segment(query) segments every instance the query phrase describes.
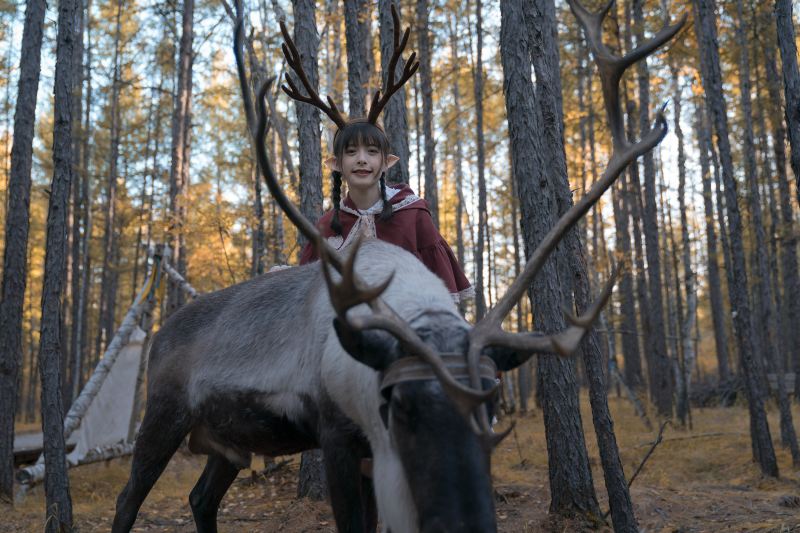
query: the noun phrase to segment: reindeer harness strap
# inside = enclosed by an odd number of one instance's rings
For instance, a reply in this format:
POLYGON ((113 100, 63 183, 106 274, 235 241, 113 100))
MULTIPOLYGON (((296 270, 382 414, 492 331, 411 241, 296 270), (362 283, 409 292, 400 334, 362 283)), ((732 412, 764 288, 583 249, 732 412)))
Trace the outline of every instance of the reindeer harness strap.
MULTIPOLYGON (((400 358, 392 364, 383 374, 381 384, 381 392, 386 396, 393 385, 405 382, 418 381, 431 381, 439 379, 430 366, 424 359, 414 356, 400 358)), ((462 353, 444 353, 438 355, 451 376, 457 380, 469 380, 469 375, 467 361, 462 353)), ((486 356, 481 356, 479 364, 479 374, 482 379, 496 380, 497 369, 493 360, 486 356)))

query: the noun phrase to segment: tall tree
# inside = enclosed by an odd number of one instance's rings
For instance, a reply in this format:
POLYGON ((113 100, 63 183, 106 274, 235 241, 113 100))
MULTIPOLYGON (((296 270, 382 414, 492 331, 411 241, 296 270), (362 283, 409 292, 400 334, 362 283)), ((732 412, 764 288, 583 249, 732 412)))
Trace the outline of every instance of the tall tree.
POLYGON ((369 38, 369 8, 367 0, 344 0, 345 25, 348 77, 349 113, 351 117, 360 117, 366 114, 365 105, 371 69, 371 54, 368 53, 370 45, 369 38))
MULTIPOLYGON (((796 186, 794 191, 800 204, 800 69, 798 65, 796 39, 791 0, 776 0, 774 12, 777 26, 777 39, 781 55, 784 86, 786 123, 790 145, 790 159, 791 167, 794 173, 796 186)), ((798 386, 796 390, 800 391, 800 380, 798 380, 798 386)))
MULTIPOLYGON (((451 62, 454 69, 452 77, 452 88, 453 108, 456 113, 453 144, 454 144, 454 159, 453 163, 455 176, 456 200, 455 226, 456 236, 456 257, 460 265, 465 265, 465 255, 463 223, 464 215, 463 188, 464 175, 463 170, 463 151, 461 135, 460 107, 461 95, 459 84, 458 68, 460 64, 458 52, 458 18, 455 13, 449 26, 450 34, 451 62)), ((462 312, 466 309, 464 299, 460 299, 459 306, 462 312)), ((517 224, 516 217, 513 224, 517 224)))
MULTIPOLYGON (((785 142, 787 134, 787 128, 784 124, 784 117, 787 122, 788 129, 795 128, 795 140, 790 139, 790 155, 792 166, 796 179, 800 172, 800 113, 797 109, 800 104, 800 84, 796 56, 796 49, 791 14, 791 5, 781 1, 776 1, 776 17, 785 16, 788 9, 788 23, 778 20, 776 29, 778 40, 790 38, 792 42, 783 42, 788 58, 783 60, 784 82, 789 78, 790 82, 784 84, 787 101, 790 93, 794 94, 794 113, 787 105, 785 114, 780 112, 781 105, 780 80, 776 64, 775 41, 771 40, 760 47, 764 51, 770 114, 773 132, 773 143, 780 199, 781 228, 780 235, 782 245, 781 256, 781 272, 784 291, 785 316, 784 323, 786 329, 783 333, 787 349, 792 356, 792 366, 796 376, 800 373, 800 328, 793 326, 800 321, 800 275, 798 271, 797 249, 798 241, 795 231, 789 180, 786 170, 785 142), (793 120, 795 124, 789 125, 788 120, 793 120), (779 36, 782 30, 784 37, 779 36)), ((800 380, 795 379, 795 398, 800 398, 800 380)), ((771 36, 772 32, 767 31, 766 35, 771 36)))
POLYGON ((737 0, 737 14, 738 22, 736 31, 739 48, 739 68, 740 100, 744 125, 744 147, 745 171, 748 188, 748 200, 752 230, 755 236, 754 260, 755 274, 752 278, 754 287, 756 312, 760 344, 769 370, 776 374, 777 383, 781 433, 790 445, 796 463, 800 455, 783 374, 783 369, 778 352, 778 343, 777 318, 774 306, 768 262, 768 247, 766 239, 764 218, 762 214, 760 193, 758 181, 752 104, 751 100, 750 57, 747 26, 744 10, 743 0, 737 0))
MULTIPOLYGON (((84 229, 81 239, 81 282, 76 329, 77 328, 80 340, 80 356, 78 360, 82 369, 89 355, 88 328, 88 315, 90 288, 89 278, 91 267, 90 241, 92 233, 93 221, 93 215, 90 202, 91 180, 90 168, 91 154, 90 132, 92 128, 92 37, 91 33, 92 25, 92 0, 86 0, 86 20, 85 24, 86 32, 85 77, 86 84, 84 112, 80 171, 81 183, 81 203, 84 207, 84 229)), ((72 397, 77 397, 78 391, 82 384, 82 373, 80 369, 74 370, 77 379, 73 380, 72 397)))
POLYGON ((42 410, 43 449, 46 473, 45 480, 46 509, 45 532, 52 533, 72 530, 72 508, 66 464, 61 381, 62 341, 61 303, 67 248, 67 212, 73 170, 72 147, 73 126, 72 122, 74 79, 75 18, 79 0, 59 0, 56 68, 54 86, 55 99, 54 108, 53 159, 54 168, 47 221, 47 231, 39 347, 39 370, 42 386, 41 404, 42 410))
MULTIPOLYGON (((696 356, 692 334, 695 325, 697 304, 696 277, 692 266, 691 245, 686 196, 686 156, 685 143, 681 120, 682 105, 683 101, 679 74, 672 55, 669 55, 669 65, 674 97, 674 130, 678 140, 678 164, 679 182, 678 189, 683 271, 683 283, 676 284, 676 290, 679 296, 681 291, 685 290, 686 311, 679 325, 682 344, 680 366, 681 378, 675 381, 679 389, 676 393, 676 413, 683 426, 686 423, 690 408, 689 399, 691 376, 696 356)), ((679 265, 676 261, 675 269, 677 278, 679 265)), ((665 4, 664 9, 668 24, 668 16, 665 4)))
MULTIPOLYGON (((304 216, 314 224, 322 214, 322 186, 320 121, 318 107, 307 105, 296 105, 296 109, 300 155, 299 181, 300 191, 300 209, 304 216)), ((292 0, 294 11, 294 40, 301 55, 302 66, 312 86, 317 91, 319 86, 318 53, 320 38, 316 28, 314 0, 292 0)), ((302 453, 298 491, 298 496, 302 497, 307 496, 317 500, 324 499, 326 494, 322 455, 320 449, 302 453)))
POLYGON ((742 222, 737 201, 737 183, 734 176, 732 154, 729 140, 727 112, 722 89, 722 78, 714 15, 714 0, 693 0, 695 29, 700 49, 701 74, 706 95, 706 102, 711 115, 716 137, 725 189, 726 209, 728 217, 728 235, 731 254, 731 275, 733 283, 730 288, 732 312, 738 343, 741 366, 745 382, 749 408, 751 437, 755 459, 765 475, 777 477, 778 468, 765 410, 761 378, 762 368, 753 343, 753 326, 747 291, 749 286, 745 263, 742 222))
POLYGON ((417 0, 416 10, 417 22, 418 54, 420 58, 420 85, 422 96, 422 105, 424 144, 424 176, 425 190, 424 195, 429 207, 434 224, 438 229, 439 225, 439 207, 437 178, 435 172, 435 141, 433 135, 433 98, 431 62, 431 52, 434 46, 431 42, 431 33, 429 27, 429 5, 428 0, 417 0))
MULTIPOLYGON (((648 377, 648 382, 653 383, 656 366, 653 362, 650 347, 650 329, 649 302, 646 278, 644 244, 642 236, 641 226, 643 208, 641 200, 642 196, 639 168, 638 163, 629 165, 623 192, 623 203, 630 216, 630 220, 634 241, 635 288, 639 311, 639 323, 641 328, 644 351, 644 357, 647 363, 648 377)), ((633 142, 636 137, 636 124, 637 108, 635 100, 629 96, 627 82, 623 79, 623 103, 626 114, 626 134, 629 142, 633 142)), ((624 7, 625 23, 624 40, 626 53, 630 53, 634 49, 633 42, 633 28, 631 0, 626 0, 624 7)), ((592 165, 596 165, 594 154, 592 154, 592 165)), ((591 127, 589 135, 593 135, 591 127)), ((650 386, 651 398, 653 390, 650 386)))
MULTIPOLYGON (((517 182, 526 252, 533 251, 557 218, 555 184, 560 178, 551 178, 551 172, 545 173, 546 163, 557 155, 543 152, 554 149, 542 141, 540 134, 544 125, 541 106, 537 104, 537 89, 531 81, 534 41, 527 24, 533 24, 534 9, 541 11, 542 5, 533 6, 518 0, 502 0, 501 5, 501 53, 514 178, 517 182)), ((538 364, 548 451, 551 498, 550 511, 556 513, 596 514, 599 509, 592 481, 581 423, 574 360, 551 357, 538 357, 538 364)), ((537 330, 551 332, 564 328, 565 324, 560 309, 567 303, 571 305, 571 280, 560 275, 566 270, 560 267, 566 265, 565 247, 561 246, 545 263, 529 290, 537 330)), ((556 32, 554 27, 543 27, 537 32, 556 32)), ((556 63, 555 77, 559 76, 556 63)), ((540 16, 536 23, 543 23, 540 16)))
POLYGON ((71 196, 71 211, 72 215, 70 251, 71 268, 70 309, 69 315, 70 321, 69 342, 67 346, 68 364, 64 369, 64 374, 70 376, 65 385, 64 396, 68 405, 73 398, 74 383, 79 380, 81 357, 80 332, 78 316, 80 312, 81 252, 81 229, 85 223, 85 207, 81 201, 81 150, 84 146, 82 139, 84 132, 81 121, 83 101, 83 45, 84 9, 81 1, 76 11, 75 43, 73 63, 76 78, 74 84, 76 89, 73 95, 73 153, 75 172, 72 179, 71 196))
POLYGON ((698 150, 702 185, 705 220, 708 282, 708 287, 714 333, 718 375, 720 383, 729 379, 728 348, 728 342, 724 316, 723 298, 719 271, 717 241, 714 219, 714 210, 711 183, 711 171, 707 146, 710 142, 705 121, 706 117, 705 106, 698 104, 695 122, 695 132, 698 142, 698 150))
MULTIPOLYGON (((171 263, 184 278, 187 272, 187 264, 185 239, 189 168, 190 166, 192 81, 194 0, 184 0, 181 19, 181 33, 178 56, 178 78, 172 118, 172 132, 171 161, 169 175, 169 196, 171 263)), ((168 286, 167 315, 171 314, 184 303, 185 297, 179 284, 171 280, 168 286)))
POLYGON ((486 312, 486 306, 484 292, 485 283, 484 278, 484 250, 486 243, 488 222, 486 199, 485 162, 485 145, 483 119, 483 61, 482 56, 483 44, 483 35, 482 0, 476 0, 476 56, 473 75, 476 122, 476 140, 478 183, 478 207, 477 236, 475 256, 476 288, 476 320, 481 319, 486 312))
POLYGON ((0 402, 4 407, 0 411, 0 499, 12 500, 14 464, 13 458, 14 422, 17 406, 17 391, 20 380, 19 371, 22 357, 23 309, 27 276, 27 258, 32 155, 36 103, 39 83, 43 23, 47 4, 42 0, 32 0, 26 3, 26 8, 20 57, 20 70, 14 122, 13 145, 11 152, 11 164, 8 182, 8 207, 6 212, 2 288, 0 304, 0 402))
POLYGON ((111 99, 108 113, 110 117, 110 143, 105 202, 105 218, 103 238, 103 262, 98 333, 96 344, 96 355, 98 355, 102 347, 108 345, 115 330, 114 326, 116 305, 116 296, 119 272, 117 259, 119 255, 117 215, 118 170, 121 127, 120 93, 122 88, 121 71, 121 21, 123 2, 118 0, 116 6, 113 63, 113 73, 111 91, 111 99))
MULTIPOLYGON (((389 101, 385 107, 383 113, 384 126, 392 150, 399 158, 399 162, 389 170, 387 177, 387 184, 410 183, 408 164, 410 158, 406 109, 406 94, 405 87, 401 87, 389 101)), ((383 87, 387 77, 389 64, 394 48, 394 31, 401 32, 401 28, 394 28, 390 7, 393 2, 398 12, 402 16, 400 0, 378 0, 378 12, 380 28, 381 78, 384 82, 383 87)), ((402 59, 397 62, 395 74, 396 79, 400 79, 405 63, 402 59)))
MULTIPOLYGON (((648 311, 650 326, 649 334, 652 370, 650 374, 651 378, 651 393, 659 415, 663 417, 670 417, 672 413, 672 377, 671 366, 667 355, 664 325, 661 277, 661 263, 659 249, 655 173, 655 167, 652 153, 647 152, 643 157, 644 191, 644 208, 642 220, 646 249, 649 296, 648 300, 649 306, 648 311)), ((639 92, 639 130, 642 135, 650 131, 650 89, 649 74, 646 60, 642 60, 637 65, 639 92)), ((633 0, 633 26, 637 47, 644 41, 644 31, 643 0, 633 0)))

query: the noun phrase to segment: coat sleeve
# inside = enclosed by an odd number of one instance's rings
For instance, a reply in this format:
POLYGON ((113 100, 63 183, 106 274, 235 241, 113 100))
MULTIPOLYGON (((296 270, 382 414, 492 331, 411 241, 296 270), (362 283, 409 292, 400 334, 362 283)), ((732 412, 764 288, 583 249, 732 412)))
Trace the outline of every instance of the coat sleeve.
POLYGON ((434 226, 430 213, 426 210, 421 209, 417 211, 417 236, 418 252, 421 260, 429 269, 440 277, 456 300, 474 298, 474 290, 471 286, 449 245, 434 226))
MULTIPOLYGON (((332 237, 332 231, 330 228, 330 222, 332 218, 332 211, 328 211, 319 219, 316 225, 317 229, 324 238, 332 237)), ((312 246, 310 242, 306 242, 301 251, 299 264, 302 265, 315 261, 319 259, 316 249, 312 246)))

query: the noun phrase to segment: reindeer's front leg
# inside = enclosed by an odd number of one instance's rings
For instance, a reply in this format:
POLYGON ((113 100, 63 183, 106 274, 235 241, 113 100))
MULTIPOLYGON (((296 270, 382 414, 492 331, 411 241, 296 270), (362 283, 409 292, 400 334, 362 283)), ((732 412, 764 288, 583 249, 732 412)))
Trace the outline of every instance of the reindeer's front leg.
POLYGON ((363 476, 361 470, 362 459, 371 456, 369 445, 365 438, 350 420, 340 413, 326 417, 326 424, 331 425, 319 436, 324 458, 328 488, 338 532, 363 533, 372 533, 376 531, 377 523, 377 512, 371 480, 363 476))

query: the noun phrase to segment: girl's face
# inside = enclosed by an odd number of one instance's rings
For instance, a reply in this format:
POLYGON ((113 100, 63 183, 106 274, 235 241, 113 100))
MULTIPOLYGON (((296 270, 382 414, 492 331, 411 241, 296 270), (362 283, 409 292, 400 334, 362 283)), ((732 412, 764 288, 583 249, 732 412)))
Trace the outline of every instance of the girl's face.
POLYGON ((383 154, 378 146, 361 144, 357 145, 351 144, 345 148, 339 164, 343 179, 351 190, 366 190, 375 187, 385 169, 383 154))

